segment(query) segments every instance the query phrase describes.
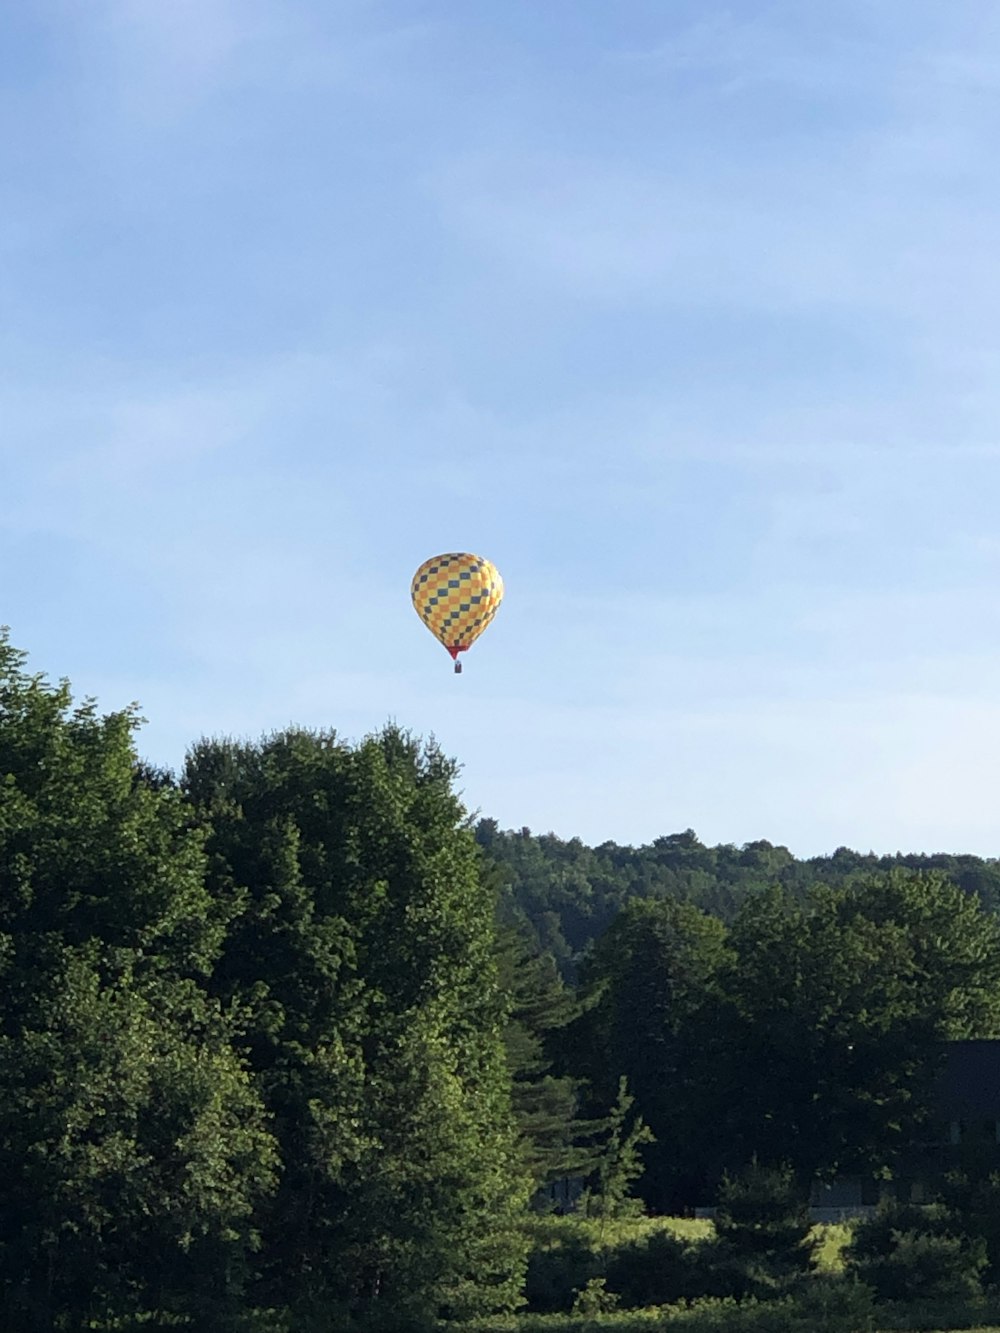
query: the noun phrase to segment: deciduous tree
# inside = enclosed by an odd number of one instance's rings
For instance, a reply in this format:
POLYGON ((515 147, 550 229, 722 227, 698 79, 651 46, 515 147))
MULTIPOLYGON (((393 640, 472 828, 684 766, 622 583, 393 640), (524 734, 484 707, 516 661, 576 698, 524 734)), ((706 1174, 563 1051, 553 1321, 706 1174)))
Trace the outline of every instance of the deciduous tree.
POLYGON ((100 717, 90 702, 74 707, 67 684, 56 686, 26 672, 24 657, 0 640, 0 1179, 0 1323, 19 1330, 77 1329, 88 1316, 120 1317, 143 1311, 192 1315, 205 1329, 225 1327, 243 1304, 256 1203, 272 1184, 275 1161, 260 1102, 230 1041, 229 1018, 204 988, 225 924, 205 889, 203 839, 177 791, 141 780, 132 742, 138 718, 129 710, 100 717))
POLYGON ((220 896, 241 902, 214 979, 221 999, 253 1014, 245 1047, 274 1123, 281 1150, 282 1184, 264 1221, 263 1266, 272 1303, 292 1294, 297 1318, 316 1308, 338 1308, 370 1327, 381 1317, 502 1310, 516 1303, 523 1267, 523 1244, 516 1225, 528 1187, 517 1156, 501 1033, 503 1009, 494 960, 494 897, 480 878, 477 849, 453 788, 454 766, 437 751, 391 728, 353 747, 328 734, 289 731, 254 746, 205 741, 190 756, 183 785, 211 821, 212 882, 220 896))

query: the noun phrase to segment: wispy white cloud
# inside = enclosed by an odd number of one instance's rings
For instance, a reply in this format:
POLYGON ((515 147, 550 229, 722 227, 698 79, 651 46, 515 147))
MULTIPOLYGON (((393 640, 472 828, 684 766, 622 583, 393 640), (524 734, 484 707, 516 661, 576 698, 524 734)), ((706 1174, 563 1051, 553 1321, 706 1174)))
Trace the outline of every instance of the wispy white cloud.
POLYGON ((731 8, 718 9, 647 46, 626 46, 612 52, 610 59, 624 63, 636 75, 653 77, 698 75, 716 96, 731 96, 763 85, 776 84, 806 92, 813 97, 824 91, 838 90, 858 81, 871 53, 862 33, 848 29, 818 34, 815 29, 788 21, 776 21, 774 15, 747 15, 731 8))
MULTIPOLYGON (((488 160, 453 168, 435 183, 444 220, 514 273, 557 284, 568 297, 614 305, 735 308, 787 314, 814 311, 837 315, 959 320, 952 303, 963 299, 962 318, 982 321, 996 301, 998 281, 989 262, 994 237, 990 217, 911 183, 906 189, 856 161, 833 168, 821 163, 812 168, 726 166, 708 178, 704 172, 656 173, 593 160, 488 160)), ((859 153, 881 156, 885 139, 898 143, 893 131, 859 147, 859 153)))
POLYGON ((908 340, 923 325, 989 328, 998 295, 992 214, 999 186, 991 166, 998 118, 980 92, 989 67, 977 40, 1000 51, 1000 33, 954 27, 950 47, 940 48, 941 33, 867 31, 863 6, 852 8, 848 21, 814 24, 796 20, 793 6, 746 18, 722 7, 648 50, 629 54, 628 65, 696 72, 695 96, 721 72, 730 91, 752 91, 751 114, 765 118, 751 154, 742 119, 708 120, 685 91, 660 127, 659 164, 627 150, 605 158, 519 143, 515 153, 497 152, 453 164, 433 182, 445 221, 513 274, 529 272, 576 300, 634 307, 722 308, 917 321, 897 332, 908 340), (792 86, 823 101, 823 117, 812 111, 799 131, 802 109, 792 102, 761 109, 760 81, 792 86))
POLYGON ((94 53, 107 61, 104 73, 112 82, 106 93, 119 109, 148 130, 189 120, 224 95, 272 89, 288 97, 320 89, 328 96, 336 90, 367 98, 393 98, 398 88, 400 62, 434 30, 428 22, 397 18, 351 0, 334 0, 321 8, 285 5, 274 0, 125 0, 96 0, 83 23, 74 15, 94 53))

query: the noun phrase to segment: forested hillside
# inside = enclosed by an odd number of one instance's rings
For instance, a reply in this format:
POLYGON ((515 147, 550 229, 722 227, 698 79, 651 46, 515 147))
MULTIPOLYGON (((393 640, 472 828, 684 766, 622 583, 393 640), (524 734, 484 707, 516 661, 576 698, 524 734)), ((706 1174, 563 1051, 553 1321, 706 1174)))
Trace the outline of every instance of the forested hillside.
POLYGON ((540 951, 552 953, 565 977, 572 979, 587 947, 607 929, 626 903, 635 898, 668 899, 688 903, 729 923, 751 894, 778 884, 800 902, 814 886, 846 887, 874 874, 900 867, 922 872, 937 871, 968 893, 975 894, 990 913, 1000 912, 1000 860, 969 855, 897 853, 886 857, 840 847, 830 855, 799 860, 785 847, 762 840, 740 845, 705 846, 692 830, 666 835, 638 848, 607 842, 589 848, 578 838, 564 840, 551 833, 536 836, 527 828, 502 832, 494 819, 480 819, 475 834, 498 875, 506 914, 527 924, 540 951))

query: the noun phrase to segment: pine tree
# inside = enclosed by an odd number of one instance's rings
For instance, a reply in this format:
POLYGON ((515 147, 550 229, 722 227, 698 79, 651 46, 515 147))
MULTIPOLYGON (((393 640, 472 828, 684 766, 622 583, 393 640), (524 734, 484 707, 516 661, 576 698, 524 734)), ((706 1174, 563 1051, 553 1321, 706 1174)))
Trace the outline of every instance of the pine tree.
POLYGON ((512 1101, 526 1165, 537 1190, 568 1177, 588 1175, 595 1167, 597 1159, 592 1141, 602 1130, 602 1122, 580 1118, 581 1081, 568 1075, 553 1076, 548 1044, 558 1044, 562 1029, 577 1015, 579 1007, 573 992, 566 986, 551 955, 539 953, 520 923, 498 924, 497 953, 500 986, 508 1006, 504 1035, 507 1064, 512 1080, 512 1101))
POLYGON ((720 1188, 715 1218, 715 1228, 720 1248, 742 1275, 747 1289, 753 1294, 765 1296, 783 1288, 794 1278, 810 1270, 816 1243, 809 1216, 807 1194, 788 1166, 764 1166, 755 1161, 737 1175, 725 1177, 720 1188))

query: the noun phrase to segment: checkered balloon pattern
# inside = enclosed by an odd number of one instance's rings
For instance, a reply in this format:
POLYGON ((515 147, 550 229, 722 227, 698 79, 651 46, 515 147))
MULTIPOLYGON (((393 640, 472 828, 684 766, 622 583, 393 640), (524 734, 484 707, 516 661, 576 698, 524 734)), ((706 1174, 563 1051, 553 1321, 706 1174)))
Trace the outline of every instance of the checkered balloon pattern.
POLYGON ((459 652, 467 650, 494 618, 503 596, 503 581, 495 566, 489 561, 477 555, 465 553, 449 553, 433 557, 422 564, 413 577, 411 595, 414 607, 425 624, 456 659, 459 652))

